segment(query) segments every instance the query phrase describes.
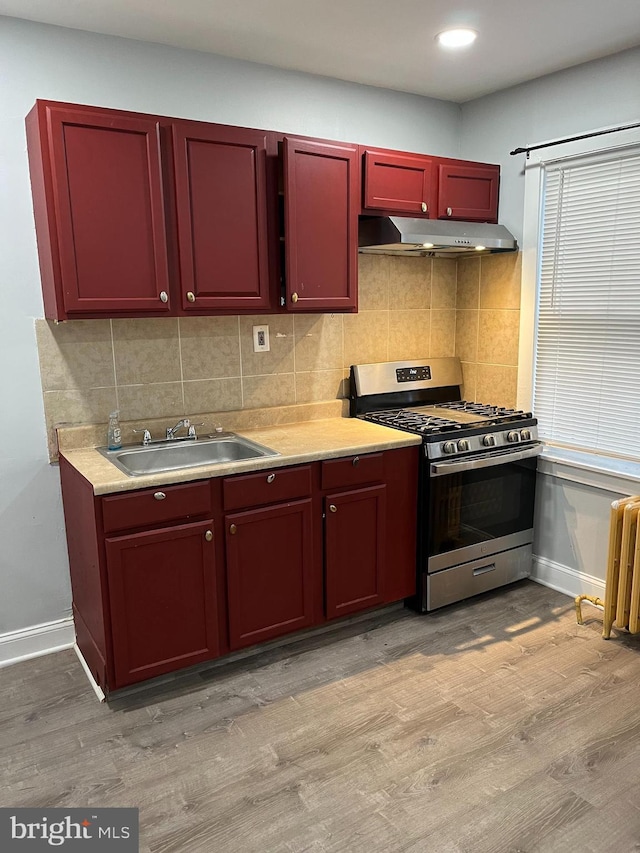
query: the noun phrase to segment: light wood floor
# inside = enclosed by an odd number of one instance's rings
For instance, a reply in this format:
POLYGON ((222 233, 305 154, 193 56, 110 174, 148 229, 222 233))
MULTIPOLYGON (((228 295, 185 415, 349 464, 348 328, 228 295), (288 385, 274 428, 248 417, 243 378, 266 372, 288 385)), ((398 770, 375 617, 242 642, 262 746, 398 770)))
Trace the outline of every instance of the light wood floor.
POLYGON ((0 670, 0 806, 136 806, 140 808, 141 851, 188 853, 301 853, 305 851, 444 853, 529 853, 536 851, 623 853, 640 850, 640 638, 619 635, 601 640, 601 613, 585 604, 586 625, 576 626, 572 600, 528 581, 425 617, 401 609, 229 665, 192 672, 174 682, 99 704, 71 650, 0 670))

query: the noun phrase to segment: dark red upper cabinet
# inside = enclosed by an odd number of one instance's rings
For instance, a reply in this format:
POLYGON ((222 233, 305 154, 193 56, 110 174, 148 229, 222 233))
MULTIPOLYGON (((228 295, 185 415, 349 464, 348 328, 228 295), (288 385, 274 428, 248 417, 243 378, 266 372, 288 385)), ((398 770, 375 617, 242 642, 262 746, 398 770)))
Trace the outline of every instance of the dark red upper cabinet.
POLYGON ((499 165, 477 164, 461 161, 443 161, 438 164, 438 196, 437 217, 441 219, 498 223, 498 202, 500 171, 499 165))
POLYGON ((296 311, 355 311, 357 307, 357 270, 359 194, 358 146, 338 143, 320 142, 284 137, 283 144, 286 279, 286 308, 296 311))
POLYGON ((364 152, 364 209, 399 213, 425 217, 433 216, 435 176, 434 170, 435 162, 432 158, 425 156, 370 150, 364 152))
POLYGON ((256 310, 268 308, 270 303, 267 221, 267 181, 266 176, 267 134, 262 131, 187 121, 172 124, 176 191, 176 204, 182 308, 187 311, 256 310))
POLYGON ((114 112, 38 101, 27 118, 27 136, 36 225, 46 317, 62 320, 68 317, 167 312, 171 309, 168 272, 164 206, 160 153, 160 126, 156 118, 126 115, 114 112))

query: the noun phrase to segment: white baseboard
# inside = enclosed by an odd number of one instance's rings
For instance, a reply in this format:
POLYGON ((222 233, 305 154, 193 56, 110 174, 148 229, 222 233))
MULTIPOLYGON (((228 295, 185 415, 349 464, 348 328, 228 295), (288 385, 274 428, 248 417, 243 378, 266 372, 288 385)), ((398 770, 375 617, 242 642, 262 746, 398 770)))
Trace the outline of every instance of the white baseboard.
POLYGON ((534 555, 531 579, 541 584, 572 597, 584 594, 604 598, 605 584, 604 580, 550 560, 534 555))
POLYGON ((73 647, 75 640, 74 620, 70 617, 65 619, 55 621, 0 635, 0 668, 43 655, 73 647))
POLYGON ((74 643, 73 647, 76 654, 89 681, 91 686, 100 702, 104 702, 106 698, 105 694, 96 681, 84 657, 77 644, 78 643, 74 643))

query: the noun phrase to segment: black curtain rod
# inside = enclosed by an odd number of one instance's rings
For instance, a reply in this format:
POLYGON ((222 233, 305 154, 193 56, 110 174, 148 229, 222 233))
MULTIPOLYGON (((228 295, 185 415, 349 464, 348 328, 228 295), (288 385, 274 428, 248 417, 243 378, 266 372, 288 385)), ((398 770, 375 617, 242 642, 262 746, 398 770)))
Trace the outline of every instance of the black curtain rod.
POLYGON ((528 158, 531 151, 554 146, 568 142, 576 141, 610 133, 636 128, 640 127, 640 122, 635 123, 604 130, 596 131, 576 136, 559 139, 551 142, 527 147, 520 147, 511 151, 509 155, 515 155, 525 153, 528 158))

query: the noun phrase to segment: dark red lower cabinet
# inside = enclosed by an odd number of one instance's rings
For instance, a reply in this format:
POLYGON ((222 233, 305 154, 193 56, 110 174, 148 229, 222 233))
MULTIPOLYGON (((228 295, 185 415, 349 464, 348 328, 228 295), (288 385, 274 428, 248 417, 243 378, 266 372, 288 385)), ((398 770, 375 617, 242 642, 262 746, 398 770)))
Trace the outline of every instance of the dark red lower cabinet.
POLYGON ((312 501, 310 498, 227 515, 225 520, 230 648, 238 649, 309 626, 313 623, 313 596, 314 564, 312 526, 312 501))
POLYGON ((325 496, 325 589, 327 618, 333 618, 385 603, 384 588, 386 529, 386 485, 378 485, 325 496))
POLYGON ((213 521, 206 521, 105 539, 115 681, 114 687, 120 687, 210 659, 219 654, 214 561, 213 521))
POLYGON ((60 462, 78 647, 94 677, 106 693, 343 616, 401 600, 415 591, 416 497, 419 447, 410 447, 209 480, 95 496, 91 484, 62 457, 60 462))

